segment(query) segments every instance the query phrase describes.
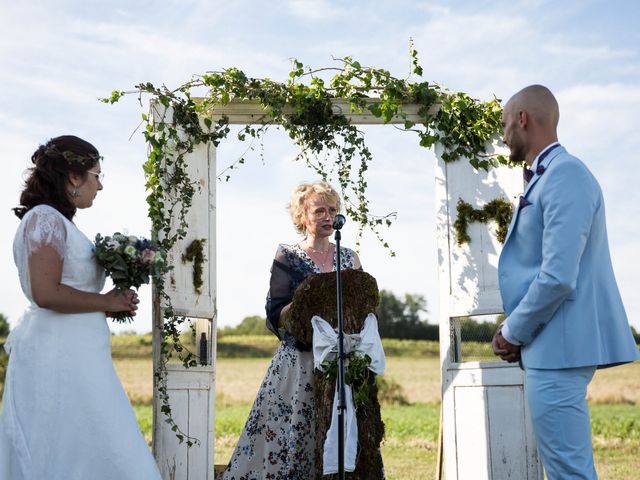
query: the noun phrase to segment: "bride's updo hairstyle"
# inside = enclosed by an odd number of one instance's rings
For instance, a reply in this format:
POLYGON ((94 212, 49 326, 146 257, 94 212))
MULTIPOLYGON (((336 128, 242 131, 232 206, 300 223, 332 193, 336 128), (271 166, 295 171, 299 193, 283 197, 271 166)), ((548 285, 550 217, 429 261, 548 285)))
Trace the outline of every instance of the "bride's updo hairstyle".
POLYGON ((327 204, 335 204, 339 212, 341 207, 340 196, 329 183, 322 181, 311 183, 303 183, 296 187, 292 193, 290 201, 287 207, 292 219, 295 228, 297 232, 303 235, 307 232, 303 220, 307 212, 308 204, 308 200, 311 195, 316 194, 320 196, 327 204))
POLYGON ((50 139, 46 144, 42 145, 33 153, 31 160, 34 166, 28 170, 29 174, 20 197, 20 205, 12 210, 21 219, 32 208, 38 205, 45 204, 56 209, 70 221, 76 213, 76 208, 71 200, 72 192, 69 191, 68 177, 70 173, 75 173, 86 179, 88 169, 90 171, 101 159, 98 150, 90 143, 78 137, 70 135, 66 135, 50 139))

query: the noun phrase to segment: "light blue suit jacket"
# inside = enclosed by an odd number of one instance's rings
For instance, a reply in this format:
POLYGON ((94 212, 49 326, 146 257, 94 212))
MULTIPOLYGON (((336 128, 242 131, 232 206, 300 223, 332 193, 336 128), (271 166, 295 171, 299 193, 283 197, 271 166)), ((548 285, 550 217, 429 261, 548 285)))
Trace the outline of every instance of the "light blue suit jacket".
POLYGON ((599 184, 584 164, 560 146, 552 150, 542 163, 546 169, 542 175, 535 176, 527 186, 523 196, 530 204, 518 207, 514 214, 499 261, 499 278, 501 294, 510 334, 522 344, 521 357, 524 368, 559 369, 589 366, 604 367, 640 359, 640 353, 633 339, 612 268, 606 231, 604 202, 599 184))

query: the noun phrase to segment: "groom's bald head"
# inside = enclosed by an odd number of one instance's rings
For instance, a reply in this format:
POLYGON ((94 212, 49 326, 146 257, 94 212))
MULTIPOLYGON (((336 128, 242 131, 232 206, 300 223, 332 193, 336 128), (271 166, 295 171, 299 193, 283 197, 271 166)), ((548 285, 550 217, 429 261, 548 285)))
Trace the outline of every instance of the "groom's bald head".
POLYGON ((556 130, 559 120, 559 106, 553 94, 548 88, 541 85, 530 85, 517 92, 507 103, 505 107, 511 109, 512 112, 526 111, 540 127, 546 130, 556 130))

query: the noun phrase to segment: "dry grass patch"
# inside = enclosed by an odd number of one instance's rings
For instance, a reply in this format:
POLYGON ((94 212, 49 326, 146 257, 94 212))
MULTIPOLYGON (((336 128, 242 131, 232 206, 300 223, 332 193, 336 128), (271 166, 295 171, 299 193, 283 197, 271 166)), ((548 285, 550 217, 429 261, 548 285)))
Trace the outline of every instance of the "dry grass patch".
POLYGON ((215 439, 215 451, 214 449, 215 460, 214 460, 216 464, 222 464, 226 465, 229 461, 235 449, 236 445, 238 441, 238 435, 232 434, 226 434, 228 435, 216 436, 215 439))
MULTIPOLYGON (((411 403, 431 403, 440 401, 440 375, 439 358, 388 357, 385 377, 400 385, 402 395, 411 403)), ((252 403, 271 360, 270 358, 217 358, 216 393, 219 404, 252 403)), ((588 401, 593 404, 629 404, 640 405, 640 362, 598 371, 588 388, 588 401)), ((152 363, 150 358, 115 358, 114 364, 123 385, 133 403, 149 404, 151 400, 153 380, 152 363)))
POLYGON ((424 358, 424 359, 405 357, 387 357, 387 367, 384 376, 386 378, 392 380, 401 386, 403 395, 407 399, 409 403, 436 403, 440 402, 440 364, 438 358, 424 358))
POLYGON ((637 443, 633 444, 624 444, 613 447, 605 446, 601 446, 596 442, 594 445, 594 456, 599 480, 636 480, 639 478, 640 466, 640 455, 638 455, 639 447, 637 443))
POLYGON ((588 402, 595 404, 619 404, 640 405, 640 362, 637 362, 616 367, 598 370, 588 388, 588 402))
MULTIPOLYGON (((237 358, 233 359, 219 358, 217 362, 216 381, 216 400, 221 405, 229 405, 239 403, 252 403, 263 379, 271 360, 260 358, 237 358)), ((387 367, 384 377, 391 380, 400 385, 402 394, 409 403, 432 403, 440 401, 440 373, 439 360, 431 358, 422 359, 389 357, 387 361, 387 367)))
POLYGON ((137 358, 131 358, 127 359, 113 359, 115 369, 132 404, 151 405, 153 398, 153 365, 151 359, 137 358))
POLYGON ((230 405, 242 403, 247 403, 252 404, 270 363, 271 358, 236 358, 232 359, 224 358, 218 358, 216 362, 216 402, 220 405, 230 405))

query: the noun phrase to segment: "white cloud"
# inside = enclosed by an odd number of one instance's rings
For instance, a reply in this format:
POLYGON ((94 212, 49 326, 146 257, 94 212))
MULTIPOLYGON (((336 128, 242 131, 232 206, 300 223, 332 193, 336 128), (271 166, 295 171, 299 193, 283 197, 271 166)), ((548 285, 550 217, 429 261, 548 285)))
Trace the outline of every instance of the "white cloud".
POLYGON ((543 51, 552 55, 556 55, 566 60, 586 62, 601 60, 609 61, 614 60, 623 60, 632 58, 636 55, 631 49, 619 50, 613 49, 605 45, 603 46, 591 47, 575 46, 563 44, 567 39, 560 37, 560 43, 556 43, 552 39, 542 47, 543 51))
POLYGON ((312 21, 322 21, 337 17, 345 12, 345 10, 326 0, 289 0, 288 3, 289 12, 293 15, 302 19, 312 21))
POLYGON ((37 92, 37 96, 55 98, 59 101, 68 104, 76 104, 78 109, 89 108, 96 104, 96 97, 92 95, 91 91, 81 84, 71 85, 67 78, 53 78, 30 76, 12 75, 12 81, 23 89, 37 92))
MULTIPOLYGON (((576 137, 575 141, 580 143, 580 148, 586 152, 593 152, 600 153, 605 151, 629 154, 637 150, 640 144, 635 123, 636 112, 640 109, 640 85, 628 85, 612 82, 604 84, 580 84, 571 86, 558 92, 557 96, 561 105, 561 130, 569 130, 569 135, 576 137)), ((627 157, 629 161, 636 163, 631 157, 627 157)))
MULTIPOLYGON (((425 71, 424 78, 487 100, 494 94, 504 98, 529 83, 545 83, 553 89, 561 104, 561 141, 587 162, 601 182, 606 199, 612 251, 620 285, 631 318, 640 323, 640 305, 632 299, 639 283, 629 260, 639 246, 630 241, 640 233, 632 221, 640 201, 636 188, 638 141, 633 116, 640 106, 636 77, 640 71, 638 49, 633 42, 617 48, 604 33, 590 32, 588 39, 577 29, 560 35, 548 19, 548 5, 543 2, 463 2, 459 4, 426 2, 398 6, 397 2, 284 1, 259 10, 249 2, 171 1, 155 7, 117 0, 92 8, 76 0, 69 0, 53 6, 21 2, 4 5, 0 25, 0 88, 9 94, 0 99, 0 134, 5 170, 0 179, 0 222, 6 226, 0 236, 0 271, 9 273, 1 279, 0 310, 14 322, 24 305, 9 252, 17 220, 8 209, 16 204, 20 178, 35 145, 60 131, 74 132, 93 140, 105 156, 107 183, 94 208, 79 215, 78 222, 89 235, 124 228, 143 234, 148 230, 141 167, 147 149, 139 133, 127 141, 143 110, 132 96, 109 107, 94 100, 114 89, 128 89, 142 80, 175 87, 193 74, 237 65, 251 76, 265 76, 284 81, 293 56, 315 67, 332 65, 331 56, 352 55, 366 65, 383 67, 402 77, 409 71, 408 42, 412 36, 425 71)), ((266 167, 254 151, 228 184, 219 183, 219 308, 221 324, 237 323, 243 316, 262 313, 269 265, 278 242, 297 241, 284 208, 293 185, 316 176, 291 160, 296 150, 283 132, 268 135, 264 150, 266 167)), ((375 151, 375 163, 368 174, 372 208, 376 212, 398 211, 398 221, 385 235, 399 254, 392 260, 373 237, 364 236, 362 261, 376 276, 382 289, 425 294, 434 310, 436 263, 433 217, 433 156, 417 147, 414 135, 371 129, 366 136, 375 151)), ((219 149, 218 166, 234 160, 247 146, 231 138, 219 149)), ((569 22, 572 9, 584 8, 577 1, 556 10, 556 22, 569 22)), ((347 225, 344 243, 353 246, 356 230, 347 225)), ((148 313, 137 328, 149 330, 148 313)), ((628 30, 613 35, 621 39, 628 30)))

